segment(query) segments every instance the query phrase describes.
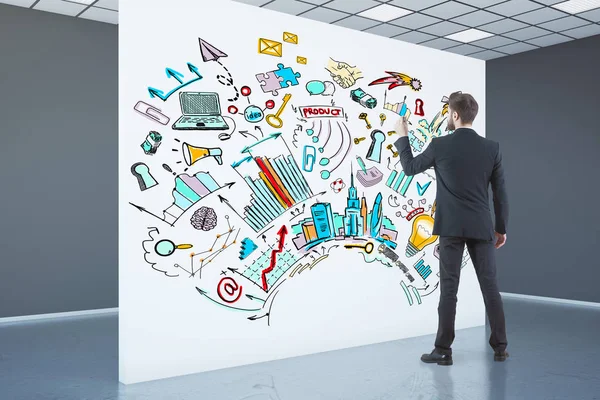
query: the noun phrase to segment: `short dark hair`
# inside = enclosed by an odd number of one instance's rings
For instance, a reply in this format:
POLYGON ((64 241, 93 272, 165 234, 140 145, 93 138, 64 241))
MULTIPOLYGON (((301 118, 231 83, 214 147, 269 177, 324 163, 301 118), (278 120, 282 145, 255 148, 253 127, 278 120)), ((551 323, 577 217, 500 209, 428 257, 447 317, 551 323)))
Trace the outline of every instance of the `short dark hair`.
POLYGON ((471 124, 474 120, 478 113, 478 104, 472 95, 466 93, 458 92, 453 92, 449 97, 449 102, 448 100, 449 107, 453 112, 457 112, 462 122, 466 124, 471 124))

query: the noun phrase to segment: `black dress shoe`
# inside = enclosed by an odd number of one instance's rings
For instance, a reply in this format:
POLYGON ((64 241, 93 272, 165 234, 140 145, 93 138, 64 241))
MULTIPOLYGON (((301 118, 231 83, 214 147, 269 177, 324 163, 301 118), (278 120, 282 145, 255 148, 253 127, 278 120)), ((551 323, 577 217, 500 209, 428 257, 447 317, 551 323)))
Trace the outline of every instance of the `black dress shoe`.
POLYGON ((494 355, 494 361, 502 362, 506 360, 509 356, 509 353, 505 351, 501 352, 495 352, 494 355))
POLYGON ((436 363, 439 365, 447 365, 445 366, 453 365, 452 355, 447 355, 441 354, 436 350, 435 349, 429 354, 423 354, 421 357, 421 361, 425 362, 426 363, 436 363))

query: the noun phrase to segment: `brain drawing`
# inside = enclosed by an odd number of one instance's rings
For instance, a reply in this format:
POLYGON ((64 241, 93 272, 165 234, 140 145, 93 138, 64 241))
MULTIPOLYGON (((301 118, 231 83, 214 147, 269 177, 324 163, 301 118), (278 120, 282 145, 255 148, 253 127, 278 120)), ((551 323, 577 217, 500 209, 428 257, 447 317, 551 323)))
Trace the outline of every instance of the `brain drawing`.
POLYGON ((193 227, 198 230, 208 231, 216 227, 217 223, 217 216, 215 210, 211 208, 203 206, 194 212, 192 216, 190 221, 193 227))

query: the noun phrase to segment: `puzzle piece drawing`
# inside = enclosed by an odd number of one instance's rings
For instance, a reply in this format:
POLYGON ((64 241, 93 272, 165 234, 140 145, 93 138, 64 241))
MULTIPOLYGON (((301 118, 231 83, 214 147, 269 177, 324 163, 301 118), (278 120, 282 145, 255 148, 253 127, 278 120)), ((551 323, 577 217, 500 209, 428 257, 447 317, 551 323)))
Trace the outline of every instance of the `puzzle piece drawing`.
POLYGON ((419 139, 415 134, 414 130, 410 130, 408 135, 410 144, 415 152, 420 152, 424 146, 425 142, 419 139))
POLYGON ((275 75, 282 79, 280 83, 282 88, 286 88, 290 86, 295 86, 299 84, 297 80, 302 75, 298 72, 294 72, 291 67, 284 67, 284 64, 278 63, 278 70, 274 71, 275 75))
POLYGON ((274 96, 278 95, 278 91, 282 86, 279 81, 283 79, 275 74, 275 71, 268 71, 270 72, 255 74, 256 78, 261 85, 262 90, 266 93, 270 92, 274 96))

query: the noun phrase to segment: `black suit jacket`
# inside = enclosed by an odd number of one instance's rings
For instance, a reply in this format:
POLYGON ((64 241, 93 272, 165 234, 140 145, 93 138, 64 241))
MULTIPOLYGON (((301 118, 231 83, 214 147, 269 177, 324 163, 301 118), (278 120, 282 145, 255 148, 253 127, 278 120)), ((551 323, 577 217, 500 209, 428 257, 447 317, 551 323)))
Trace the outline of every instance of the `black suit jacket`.
POLYGON ((437 235, 489 240, 494 239, 494 230, 502 234, 506 233, 509 210, 499 143, 479 136, 474 130, 467 128, 459 128, 449 135, 433 138, 428 146, 420 155, 413 157, 408 137, 401 137, 395 143, 404 172, 408 176, 416 175, 432 167, 435 169, 437 192, 436 196, 437 208, 434 225, 433 234, 437 235), (495 215, 495 227, 493 226, 489 204, 488 189, 491 182, 495 215))

